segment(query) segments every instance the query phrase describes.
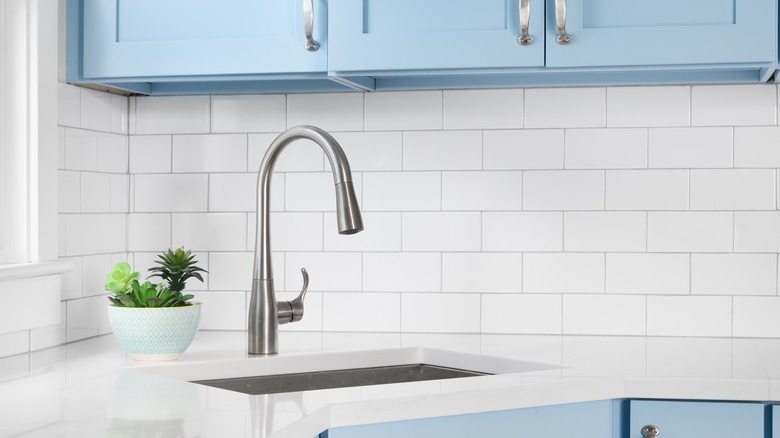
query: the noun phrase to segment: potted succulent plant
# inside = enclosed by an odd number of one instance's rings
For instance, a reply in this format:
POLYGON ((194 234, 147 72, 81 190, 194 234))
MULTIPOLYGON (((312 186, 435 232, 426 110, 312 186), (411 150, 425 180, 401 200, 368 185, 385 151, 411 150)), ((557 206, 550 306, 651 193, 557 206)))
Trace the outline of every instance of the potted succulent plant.
POLYGON ((155 267, 150 269, 151 275, 147 278, 158 277, 163 281, 157 285, 147 281, 140 283, 140 273, 133 271, 127 262, 118 262, 106 279, 105 288, 115 294, 108 297, 111 303, 108 307, 109 320, 115 336, 131 357, 136 360, 149 360, 153 361, 178 359, 190 344, 197 332, 201 307, 200 303, 191 303, 192 295, 182 293, 187 281, 193 278, 203 281, 201 272, 207 272, 199 267, 191 251, 180 248, 158 254, 155 267))

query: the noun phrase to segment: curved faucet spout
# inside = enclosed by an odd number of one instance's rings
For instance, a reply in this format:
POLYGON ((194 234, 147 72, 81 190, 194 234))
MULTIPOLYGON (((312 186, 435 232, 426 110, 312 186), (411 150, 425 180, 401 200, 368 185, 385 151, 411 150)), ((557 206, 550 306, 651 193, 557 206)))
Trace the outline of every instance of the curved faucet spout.
POLYGON ((330 163, 336 191, 336 208, 339 234, 353 234, 363 230, 363 223, 353 185, 349 163, 341 147, 333 137, 322 129, 311 126, 296 126, 282 133, 271 143, 260 165, 257 187, 257 219, 254 270, 249 315, 249 354, 271 355, 278 353, 278 327, 280 323, 293 322, 301 319, 303 315, 303 296, 305 289, 297 299, 292 302, 277 303, 273 283, 270 241, 270 189, 272 172, 279 155, 286 146, 299 139, 307 139, 313 141, 323 149, 330 163), (298 312, 291 316, 289 312, 294 310, 298 312))

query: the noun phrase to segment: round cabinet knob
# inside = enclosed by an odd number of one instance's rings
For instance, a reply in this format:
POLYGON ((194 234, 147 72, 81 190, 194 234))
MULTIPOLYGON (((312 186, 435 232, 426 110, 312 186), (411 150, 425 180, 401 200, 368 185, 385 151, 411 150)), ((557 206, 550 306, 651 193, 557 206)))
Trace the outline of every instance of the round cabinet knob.
POLYGON ((654 425, 646 425, 641 429, 641 433, 643 437, 648 438, 654 438, 660 435, 660 431, 658 427, 654 425))

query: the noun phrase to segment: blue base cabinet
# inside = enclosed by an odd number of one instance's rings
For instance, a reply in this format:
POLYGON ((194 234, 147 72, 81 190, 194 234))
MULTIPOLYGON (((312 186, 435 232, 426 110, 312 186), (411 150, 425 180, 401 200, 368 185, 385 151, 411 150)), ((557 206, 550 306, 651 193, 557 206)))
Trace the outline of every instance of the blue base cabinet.
POLYGON ((764 438, 764 404, 760 403, 703 402, 675 401, 641 401, 631 400, 630 405, 630 417, 627 438, 644 438, 641 432, 643 427, 650 425, 656 426, 660 432, 659 437, 666 438, 712 437, 725 438, 764 438))

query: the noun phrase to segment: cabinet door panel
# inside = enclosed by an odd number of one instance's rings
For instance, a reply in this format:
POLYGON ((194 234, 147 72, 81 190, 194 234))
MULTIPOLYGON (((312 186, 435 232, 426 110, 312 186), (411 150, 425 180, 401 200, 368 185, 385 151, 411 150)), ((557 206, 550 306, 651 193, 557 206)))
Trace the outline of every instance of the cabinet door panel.
POLYGON ((155 0, 83 0, 84 61, 83 70, 85 78, 125 78, 223 75, 326 72, 327 63, 327 12, 325 0, 314 0, 314 38, 322 45, 317 52, 309 52, 304 47, 305 42, 302 1, 298 0, 257 1, 253 0, 167 0, 162 2, 155 0))
POLYGON ((630 401, 630 421, 628 438, 642 438, 641 429, 646 425, 654 425, 658 427, 660 432, 660 437, 667 438, 711 437, 726 438, 764 438, 763 404, 757 403, 683 402, 653 401, 630 401))
POLYGON ((776 59, 777 38, 775 22, 777 18, 777 3, 773 0, 567 0, 566 29, 573 39, 567 46, 556 43, 557 32, 554 0, 547 0, 547 67, 602 67, 684 65, 742 63, 769 63, 776 59))
POLYGON ((396 72, 428 70, 427 74, 436 74, 436 70, 471 69, 500 69, 539 66, 544 64, 544 0, 531 0, 529 33, 536 39, 528 46, 520 45, 517 40, 520 35, 519 0, 337 0, 329 4, 329 21, 330 31, 329 70, 333 72, 396 72))

